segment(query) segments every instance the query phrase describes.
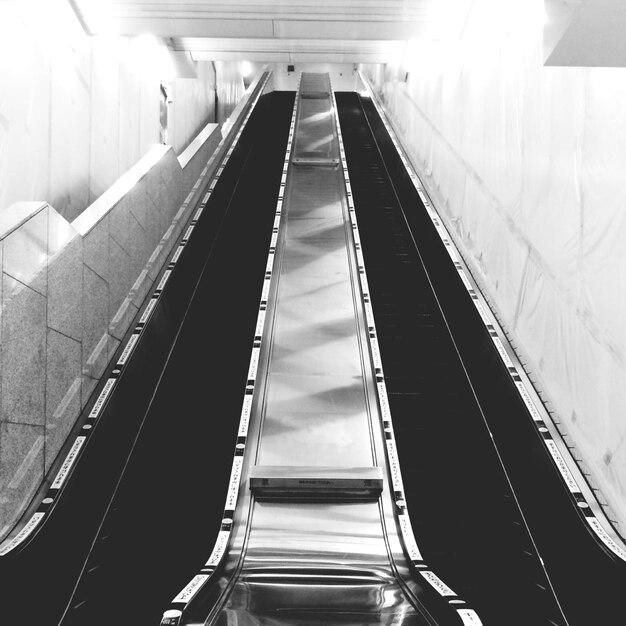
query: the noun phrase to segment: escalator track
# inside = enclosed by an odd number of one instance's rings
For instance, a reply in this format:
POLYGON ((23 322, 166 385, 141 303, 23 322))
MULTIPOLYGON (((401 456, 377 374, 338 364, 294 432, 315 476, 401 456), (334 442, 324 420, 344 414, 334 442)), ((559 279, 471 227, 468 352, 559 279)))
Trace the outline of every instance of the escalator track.
MULTIPOLYGON (((507 476, 567 621, 572 626, 587 626, 591 624, 613 624, 623 611, 621 598, 626 587, 626 558, 623 543, 604 515, 584 476, 572 462, 569 466, 561 459, 552 459, 558 431, 536 393, 534 400, 528 396, 535 393, 521 363, 511 352, 511 359, 503 358, 501 341, 505 342, 506 331, 494 330, 495 318, 484 320, 485 301, 482 306, 467 279, 471 274, 463 268, 461 255, 452 251, 448 235, 423 191, 423 184, 411 169, 399 145, 398 138, 374 97, 356 96, 403 211, 403 220, 418 248, 449 330, 484 417, 505 467, 507 476)), ((471 455, 466 455, 466 463, 458 463, 443 440, 438 452, 456 466, 447 471, 462 478, 472 467, 471 455)), ((483 578, 475 577, 474 586, 489 586, 488 571, 483 578)), ((490 509, 477 509, 469 498, 472 511, 480 511, 481 519, 490 514, 490 509)), ((450 431, 456 432, 461 422, 449 421, 450 431)), ((458 493, 453 478, 449 483, 450 493, 458 493)), ((498 574, 509 577, 510 568, 506 567, 498 574)), ((456 525, 456 533, 465 525, 456 525)), ((473 445, 475 437, 467 439, 473 445)))
POLYGON ((151 373, 153 365, 137 347, 132 358, 140 372, 129 390, 120 378, 119 393, 129 398, 143 394, 145 399, 121 405, 114 393, 90 444, 67 485, 59 510, 21 552, 2 560, 3 595, 12 601, 3 603, 2 623, 85 625, 158 623, 162 606, 181 583, 186 571, 196 565, 199 545, 211 545, 218 533, 236 427, 241 388, 247 375, 246 358, 254 331, 254 303, 258 300, 263 268, 259 255, 264 257, 271 232, 273 204, 280 182, 283 148, 289 129, 288 120, 293 101, 291 92, 274 92, 261 97, 190 238, 165 289, 169 295, 151 316, 146 340, 161 349, 166 364, 146 386, 141 382, 141 370, 151 373), (122 474, 116 474, 108 460, 124 454, 122 474), (134 433, 117 432, 124 421, 138 423, 134 433), (180 318, 174 335, 169 328, 180 318), (75 528, 82 529, 80 541, 75 528))
POLYGON ((566 623, 515 497, 458 354, 391 181, 357 94, 337 93, 337 97, 355 203, 359 221, 391 411, 397 433, 398 451, 416 538, 427 561, 450 585, 475 606, 485 624, 561 625, 566 623))
POLYGON ((184 323, 150 407, 146 429, 128 467, 92 551, 63 624, 112 623, 120 607, 110 599, 116 597, 124 608, 124 622, 158 624, 160 605, 181 581, 181 575, 196 564, 200 545, 210 546, 219 531, 221 516, 219 505, 225 497, 229 459, 236 437, 236 423, 241 391, 246 379, 245 357, 255 330, 251 302, 258 301, 262 262, 271 231, 273 201, 280 182, 281 149, 288 131, 288 114, 293 102, 292 94, 275 92, 261 100, 246 131, 255 135, 245 163, 237 173, 238 181, 209 258, 207 268, 198 285, 184 323), (104 598, 98 589, 106 589, 104 598))

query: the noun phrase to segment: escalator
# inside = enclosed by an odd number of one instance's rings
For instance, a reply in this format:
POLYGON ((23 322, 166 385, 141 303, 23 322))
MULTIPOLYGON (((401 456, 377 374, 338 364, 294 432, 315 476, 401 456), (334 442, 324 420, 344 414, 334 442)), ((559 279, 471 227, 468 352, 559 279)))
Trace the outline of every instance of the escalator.
POLYGON ((478 403, 463 368, 432 287, 357 94, 338 93, 337 99, 369 280, 391 410, 397 434, 399 456, 415 533, 427 560, 462 595, 473 600, 485 624, 533 625, 564 624, 558 605, 504 471, 478 403))
POLYGON ((271 234, 275 198, 278 191, 294 93, 274 92, 261 96, 182 253, 127 365, 85 451, 47 523, 23 548, 0 559, 3 601, 2 624, 158 624, 164 603, 171 596, 218 534, 242 390, 246 383, 248 349, 254 334, 255 312, 264 273, 263 262, 271 234))
POLYGON ((579 626, 615 623, 626 579, 623 564, 605 553, 587 529, 535 434, 534 427, 500 363, 481 322, 435 232, 370 99, 354 93, 335 94, 345 155, 331 147, 332 119, 316 106, 328 95, 325 81, 311 74, 303 103, 313 109, 296 131, 293 92, 275 92, 261 96, 174 269, 131 360, 119 375, 119 384, 50 521, 20 550, 0 559, 3 594, 2 622, 50 625, 157 624, 171 598, 173 609, 161 624, 391 624, 579 626), (307 368, 330 348, 330 361, 343 362, 345 340, 354 332, 363 370, 376 363, 370 339, 376 337, 393 426, 376 424, 382 401, 375 368, 358 383, 352 369, 309 389, 285 408, 272 380, 307 368), (328 300, 305 299, 295 308, 286 295, 311 286, 308 281, 331 268, 331 285, 310 287, 311 293, 335 288, 339 273, 336 261, 347 241, 351 304, 355 319, 332 319, 339 296, 333 291, 328 300), (250 403, 260 420, 241 436, 242 395, 267 384, 268 392, 250 403), (230 508, 234 461, 246 453, 238 504, 230 508), (344 155, 349 200, 341 199, 329 171, 340 171, 344 155), (390 438, 398 454, 403 492, 388 467, 390 438), (269 345, 260 349, 258 312, 267 306, 269 345), (286 219, 288 201, 304 220, 288 222, 287 235, 278 233, 277 219, 286 219), (310 402, 332 405, 323 434, 310 402), (375 332, 361 301, 366 272, 375 332), (326 447, 310 456, 307 446, 317 436, 326 447), (260 351, 251 382, 251 346, 260 351), (348 402, 350 420, 342 422, 340 404, 348 402), (292 420, 299 410, 307 421, 304 429, 292 420), (268 250, 277 257, 275 273, 267 263, 268 250), (282 311, 267 300, 268 294, 287 305, 282 311), (365 394, 364 406, 354 407, 357 394, 365 394), (228 538, 213 559, 221 536, 228 538), (312 318, 298 318, 307 307, 312 318))
POLYGON ((339 93, 337 97, 372 296, 391 407, 398 435, 399 455, 416 537, 428 561, 476 608, 485 624, 568 624, 575 626, 618 623, 615 616, 622 612, 620 596, 626 584, 626 564, 590 529, 591 505, 569 487, 544 446, 547 428, 538 428, 518 392, 510 369, 504 366, 493 343, 494 330, 488 331, 464 285, 376 108, 372 98, 353 93, 339 93))

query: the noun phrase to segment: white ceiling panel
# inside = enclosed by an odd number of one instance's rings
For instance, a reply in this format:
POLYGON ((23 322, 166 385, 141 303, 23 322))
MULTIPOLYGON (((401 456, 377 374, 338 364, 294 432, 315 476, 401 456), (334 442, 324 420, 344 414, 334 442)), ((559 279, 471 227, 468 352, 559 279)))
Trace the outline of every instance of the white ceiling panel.
POLYGON ((331 59, 338 63, 385 63, 391 55, 396 55, 404 50, 404 42, 400 41, 350 40, 312 39, 214 38, 173 38, 172 49, 190 51, 194 60, 240 60, 278 62, 309 62, 312 58, 320 62, 326 62, 331 59))
POLYGON ((210 60, 239 59, 275 61, 278 55, 280 60, 311 59, 326 61, 334 54, 337 62, 387 62, 390 48, 370 46, 372 41, 394 44, 433 33, 436 21, 448 12, 467 13, 472 0, 290 0, 230 2, 212 0, 155 2, 146 0, 70 0, 86 28, 91 34, 110 33, 132 36, 147 33, 173 40, 175 49, 189 51, 196 60, 208 59, 211 54, 217 55, 210 60), (220 48, 203 46, 202 41, 222 39, 225 45, 220 48), (279 42, 265 49, 259 45, 259 40, 279 42), (298 47, 298 41, 306 44, 298 47))

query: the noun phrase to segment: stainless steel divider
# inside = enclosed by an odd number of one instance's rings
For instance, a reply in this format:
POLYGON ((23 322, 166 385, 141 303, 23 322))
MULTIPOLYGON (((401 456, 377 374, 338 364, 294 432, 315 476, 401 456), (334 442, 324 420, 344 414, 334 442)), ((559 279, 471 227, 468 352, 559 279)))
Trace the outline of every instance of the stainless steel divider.
POLYGON ((428 569, 418 580, 413 569, 418 553, 401 500, 399 465, 390 450, 391 424, 381 398, 379 356, 372 351, 373 318, 362 288, 365 275, 335 105, 328 75, 302 74, 295 103, 272 236, 222 530, 210 559, 176 598, 161 625, 302 622, 358 624, 481 624, 476 614, 428 569))

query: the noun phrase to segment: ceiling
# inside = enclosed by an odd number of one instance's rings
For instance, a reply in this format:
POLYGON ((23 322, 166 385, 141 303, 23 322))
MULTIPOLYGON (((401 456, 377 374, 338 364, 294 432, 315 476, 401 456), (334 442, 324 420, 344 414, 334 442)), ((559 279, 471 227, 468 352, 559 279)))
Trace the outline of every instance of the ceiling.
POLYGON ((194 60, 244 60, 264 62, 329 62, 384 63, 403 50, 408 39, 435 33, 442 18, 449 22, 451 15, 462 25, 473 0, 290 0, 229 2, 225 0, 177 0, 166 2, 143 0, 70 0, 87 31, 92 34, 111 33, 126 35, 151 34, 168 39, 173 50, 189 52, 194 60))

